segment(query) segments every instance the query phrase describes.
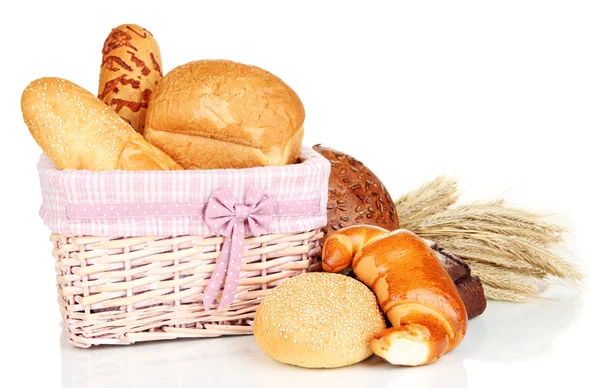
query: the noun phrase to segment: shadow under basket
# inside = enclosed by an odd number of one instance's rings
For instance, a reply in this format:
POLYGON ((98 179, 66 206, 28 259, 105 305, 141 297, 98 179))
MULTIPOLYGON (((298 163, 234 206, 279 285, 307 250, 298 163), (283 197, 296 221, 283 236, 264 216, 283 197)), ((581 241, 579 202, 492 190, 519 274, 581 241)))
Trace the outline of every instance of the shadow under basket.
POLYGON ((252 325, 254 314, 259 304, 278 284, 295 275, 319 269, 320 241, 323 235, 320 229, 302 233, 272 234, 245 238, 240 276, 233 303, 219 311, 215 302, 207 312, 202 304, 202 295, 213 271, 224 242, 224 237, 181 236, 175 237, 142 237, 116 238, 89 236, 78 237, 68 234, 51 234, 51 240, 54 246, 53 255, 56 260, 58 298, 69 342, 78 347, 89 347, 93 345, 127 345, 135 342, 192 337, 214 337, 224 335, 252 334, 252 325))

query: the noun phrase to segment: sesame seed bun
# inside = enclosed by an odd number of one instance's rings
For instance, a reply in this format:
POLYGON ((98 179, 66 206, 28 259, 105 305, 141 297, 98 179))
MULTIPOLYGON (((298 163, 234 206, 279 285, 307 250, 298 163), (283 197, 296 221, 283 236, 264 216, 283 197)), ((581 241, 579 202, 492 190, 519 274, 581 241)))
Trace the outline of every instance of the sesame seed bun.
POLYGON ((352 278, 343 275, 326 273, 307 273, 294 277, 278 286, 259 306, 254 319, 254 333, 257 344, 270 357, 280 362, 308 368, 333 368, 346 366, 357 363, 369 357, 372 353, 369 343, 374 335, 385 329, 386 325, 374 295, 364 284, 352 278))

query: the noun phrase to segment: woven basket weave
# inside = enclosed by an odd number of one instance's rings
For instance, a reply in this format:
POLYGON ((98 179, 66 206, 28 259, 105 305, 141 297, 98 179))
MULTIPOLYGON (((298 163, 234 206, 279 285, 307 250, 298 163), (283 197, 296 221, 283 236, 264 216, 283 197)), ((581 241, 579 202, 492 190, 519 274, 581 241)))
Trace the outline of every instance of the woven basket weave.
POLYGON ((68 341, 79 348, 97 345, 131 344, 136 342, 189 337, 211 337, 223 335, 251 334, 253 318, 258 305, 277 285, 293 276, 319 268, 320 240, 327 221, 326 212, 330 163, 310 148, 303 147, 297 164, 239 169, 170 171, 118 171, 96 172, 81 170, 60 170, 43 154, 38 164, 43 199, 39 214, 50 229, 56 263, 58 297, 68 341))
POLYGON ((135 342, 190 337, 212 337, 226 335, 251 334, 253 316, 260 302, 278 284, 292 276, 318 268, 317 259, 320 253, 319 241, 323 232, 314 230, 306 233, 288 234, 271 234, 245 239, 240 281, 236 293, 235 302, 222 310, 204 310, 201 297, 212 272, 224 239, 220 237, 184 236, 171 238, 137 237, 112 239, 105 237, 77 237, 67 234, 52 234, 51 239, 54 245, 53 255, 56 259, 57 285, 60 305, 69 342, 78 347, 105 344, 130 344, 135 342))

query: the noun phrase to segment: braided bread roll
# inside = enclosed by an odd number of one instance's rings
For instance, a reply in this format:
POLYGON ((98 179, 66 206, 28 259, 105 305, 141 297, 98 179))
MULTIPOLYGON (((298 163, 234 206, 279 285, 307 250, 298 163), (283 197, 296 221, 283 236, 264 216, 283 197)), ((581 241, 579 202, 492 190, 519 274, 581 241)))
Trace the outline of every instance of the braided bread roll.
POLYGON ((420 237, 406 230, 398 230, 391 232, 375 226, 359 225, 338 230, 329 236, 324 243, 322 255, 323 259, 323 269, 328 272, 340 272, 351 264, 354 272, 358 278, 373 290, 383 311, 392 325, 374 337, 370 344, 374 353, 393 364, 414 366, 432 363, 457 346, 463 340, 467 327, 467 313, 456 286, 431 249, 420 237))

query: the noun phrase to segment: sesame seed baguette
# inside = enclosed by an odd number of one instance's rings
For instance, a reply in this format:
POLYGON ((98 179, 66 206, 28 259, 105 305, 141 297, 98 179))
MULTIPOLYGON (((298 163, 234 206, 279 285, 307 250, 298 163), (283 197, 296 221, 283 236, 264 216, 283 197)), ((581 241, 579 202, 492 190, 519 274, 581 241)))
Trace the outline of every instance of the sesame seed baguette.
POLYGON ((83 88, 69 81, 58 78, 40 78, 29 84, 22 93, 21 106, 24 120, 33 137, 48 157, 61 169, 73 169, 97 171, 118 170, 178 170, 183 169, 165 153, 149 143, 116 113, 95 96, 83 88))

